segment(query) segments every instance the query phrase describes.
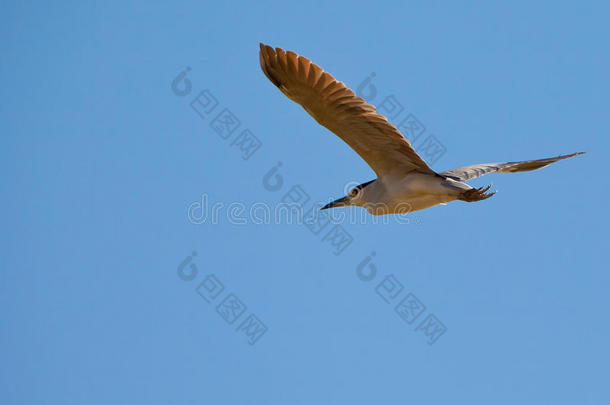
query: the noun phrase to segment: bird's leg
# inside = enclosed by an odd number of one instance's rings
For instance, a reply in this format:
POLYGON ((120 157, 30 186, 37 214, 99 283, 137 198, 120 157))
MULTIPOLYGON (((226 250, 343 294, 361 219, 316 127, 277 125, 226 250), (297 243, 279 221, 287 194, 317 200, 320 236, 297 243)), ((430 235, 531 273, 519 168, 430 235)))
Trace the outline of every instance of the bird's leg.
POLYGON ((470 202, 480 201, 489 198, 495 194, 495 192, 486 193, 491 188, 491 184, 486 187, 474 188, 462 192, 458 198, 460 200, 470 202))

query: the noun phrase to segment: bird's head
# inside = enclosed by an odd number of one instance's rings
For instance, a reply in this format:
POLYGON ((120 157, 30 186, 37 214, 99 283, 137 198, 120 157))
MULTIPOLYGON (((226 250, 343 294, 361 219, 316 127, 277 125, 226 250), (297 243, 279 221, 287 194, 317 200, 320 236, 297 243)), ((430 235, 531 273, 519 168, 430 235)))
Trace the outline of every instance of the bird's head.
POLYGON ((321 210, 346 206, 364 206, 367 201, 365 194, 365 187, 371 184, 374 180, 361 184, 352 188, 345 197, 336 200, 328 204, 321 208, 321 210))

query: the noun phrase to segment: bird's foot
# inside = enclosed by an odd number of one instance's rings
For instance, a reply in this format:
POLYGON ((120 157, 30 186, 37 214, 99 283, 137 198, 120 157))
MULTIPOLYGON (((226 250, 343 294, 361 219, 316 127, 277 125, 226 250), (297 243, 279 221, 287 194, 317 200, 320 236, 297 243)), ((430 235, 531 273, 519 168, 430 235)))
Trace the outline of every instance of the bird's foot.
POLYGON ((458 198, 458 199, 463 201, 472 202, 484 200, 494 195, 496 191, 487 193, 491 186, 490 184, 486 187, 475 188, 462 192, 458 198))

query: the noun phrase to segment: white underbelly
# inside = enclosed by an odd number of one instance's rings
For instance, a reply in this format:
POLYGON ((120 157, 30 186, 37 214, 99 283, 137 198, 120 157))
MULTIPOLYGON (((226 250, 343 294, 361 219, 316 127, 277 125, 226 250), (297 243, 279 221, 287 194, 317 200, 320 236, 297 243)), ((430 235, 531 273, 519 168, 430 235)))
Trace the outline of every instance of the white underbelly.
POLYGON ((425 209, 436 205, 443 204, 456 200, 456 196, 453 196, 445 194, 440 195, 425 195, 417 197, 411 199, 406 201, 411 207, 411 211, 415 211, 425 209))
MULTIPOLYGON (((387 186, 387 209, 379 211, 376 215, 385 214, 406 213, 424 209, 431 207, 435 205, 447 203, 456 200, 462 190, 458 187, 452 187, 446 183, 447 180, 437 176, 416 173, 409 175, 399 181, 389 181, 387 186)), ((463 185, 468 188, 469 186, 463 185)))

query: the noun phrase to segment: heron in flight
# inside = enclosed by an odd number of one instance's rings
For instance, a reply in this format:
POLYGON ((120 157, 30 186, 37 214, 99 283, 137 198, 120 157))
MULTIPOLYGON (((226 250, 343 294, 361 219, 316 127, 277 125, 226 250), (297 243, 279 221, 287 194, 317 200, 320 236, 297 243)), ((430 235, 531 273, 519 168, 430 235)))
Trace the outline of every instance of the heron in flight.
POLYGON ((457 200, 471 202, 484 200, 496 194, 488 191, 491 186, 476 188, 464 182, 492 172, 509 173, 536 170, 552 163, 584 153, 580 152, 543 159, 515 162, 477 164, 437 173, 428 166, 394 125, 350 89, 308 59, 293 52, 271 47, 260 43, 260 62, 262 70, 269 80, 289 98, 302 106, 317 122, 337 135, 362 157, 377 175, 377 179, 359 185, 351 189, 347 195, 326 205, 322 209, 346 206, 361 206, 374 215, 405 213, 423 209, 457 200))

